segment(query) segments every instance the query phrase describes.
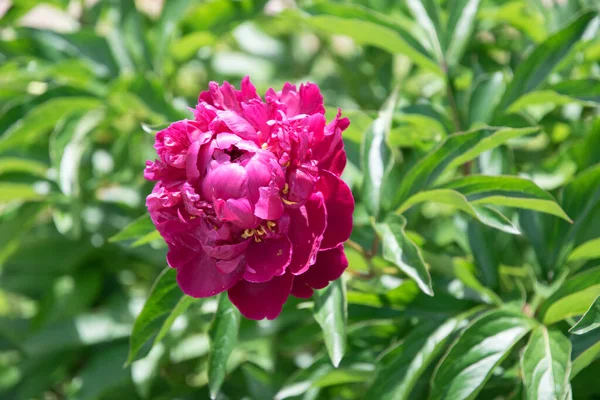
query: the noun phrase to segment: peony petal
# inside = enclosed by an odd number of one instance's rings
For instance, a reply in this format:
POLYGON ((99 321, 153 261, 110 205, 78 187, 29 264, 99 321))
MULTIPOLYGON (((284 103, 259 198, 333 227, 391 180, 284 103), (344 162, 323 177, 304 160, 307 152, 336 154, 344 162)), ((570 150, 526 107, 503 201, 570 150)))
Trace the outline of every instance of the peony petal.
POLYGON ((292 260, 288 268, 292 274, 297 275, 304 273, 315 261, 316 255, 319 249, 326 226, 326 212, 322 195, 319 193, 314 193, 302 207, 294 209, 288 208, 287 210, 290 216, 290 224, 288 232, 288 236, 293 245, 292 256, 292 260))
POLYGON ((300 113, 309 115, 318 113, 323 114, 325 113, 325 109, 323 103, 323 97, 318 86, 312 83, 307 83, 300 86, 300 113))
POLYGON ((247 281, 257 283, 266 282, 270 280, 275 276, 280 276, 284 274, 286 269, 290 262, 292 254, 291 249, 291 244, 288 238, 283 237, 262 240, 261 242, 251 241, 246 252, 246 261, 247 265, 243 278, 247 281))
POLYGON ((275 319, 281 312, 282 308, 288 297, 291 289, 294 277, 288 273, 278 277, 277 276, 267 282, 261 283, 253 283, 241 280, 227 292, 231 302, 240 310, 241 314, 250 319, 259 320, 266 318, 270 320, 275 319))
POLYGON ((317 190, 321 192, 324 196, 327 213, 327 226, 330 228, 325 231, 321 247, 322 250, 334 248, 339 244, 345 242, 350 236, 352 229, 353 221, 352 216, 354 209, 354 200, 350 189, 345 182, 331 172, 326 171, 322 171, 321 176, 317 184, 317 190))
POLYGON ((314 289, 324 289, 330 282, 339 278, 348 266, 348 261, 344 253, 343 245, 341 244, 332 249, 318 252, 316 263, 309 268, 304 274, 295 277, 291 295, 301 298, 307 298, 311 296, 314 289))
POLYGON ((246 76, 242 79, 241 84, 241 98, 243 102, 247 102, 250 100, 255 99, 259 99, 260 101, 260 96, 258 96, 256 89, 256 87, 251 83, 250 78, 249 76, 246 76))
POLYGON ((232 198, 241 198, 247 193, 248 179, 246 171, 241 165, 235 163, 212 161, 211 168, 206 177, 202 183, 202 194, 205 199, 221 199, 226 200, 232 198))
POLYGON ((177 282, 184 293, 195 298, 199 298, 210 297, 227 290, 232 287, 242 279, 244 264, 241 257, 239 263, 230 274, 222 274, 216 266, 216 261, 201 250, 196 255, 187 262, 177 268, 177 282))
POLYGON ((284 211, 284 207, 276 187, 272 185, 269 187, 263 187, 259 189, 260 195, 259 199, 255 206, 254 214, 259 218, 266 220, 278 220, 282 215, 284 211))
POLYGON ((214 202, 215 211, 222 220, 230 222, 239 227, 244 229, 257 227, 259 220, 255 217, 252 205, 246 197, 241 199, 229 199, 225 201, 219 199, 214 202))
POLYGON ((258 137, 254 128, 249 122, 236 112, 231 111, 227 111, 218 111, 217 113, 218 117, 222 120, 233 133, 237 135, 242 139, 258 141, 258 137))

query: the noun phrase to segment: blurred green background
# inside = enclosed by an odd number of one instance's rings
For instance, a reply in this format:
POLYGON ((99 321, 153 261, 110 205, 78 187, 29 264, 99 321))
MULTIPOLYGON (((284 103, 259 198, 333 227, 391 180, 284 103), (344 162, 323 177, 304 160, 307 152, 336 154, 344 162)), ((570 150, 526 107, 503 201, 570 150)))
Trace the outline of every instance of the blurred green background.
MULTIPOLYGON (((539 44, 564 28, 586 8, 598 7, 596 0, 483 0, 476 10, 472 31, 458 43, 446 38, 441 43, 448 56, 441 63, 429 29, 403 0, 358 0, 351 3, 280 0, 138 0, 1 0, 0 16, 0 399, 201 399, 208 398, 208 332, 217 300, 191 301, 150 355, 125 367, 133 323, 143 306, 152 282, 165 266, 165 245, 144 218, 115 239, 109 239, 145 212, 144 201, 152 186, 142 175, 146 159, 154 159, 153 133, 175 120, 190 117, 198 95, 210 81, 228 81, 237 86, 242 76, 249 75, 261 94, 286 82, 314 81, 321 87, 330 118, 339 106, 353 123, 344 135, 350 162, 343 176, 358 197, 353 240, 368 248, 373 239, 361 192, 364 168, 359 157, 362 138, 387 98, 398 87, 399 99, 387 139, 396 156, 409 166, 451 133, 489 124, 514 127, 539 126, 540 132, 483 154, 470 168, 486 174, 517 174, 534 180, 541 188, 554 193, 577 174, 600 161, 600 124, 597 105, 600 100, 600 40, 597 16, 568 48, 549 54, 548 71, 528 89, 532 95, 494 112, 515 69, 539 44), (560 82, 579 81, 577 90, 561 92, 560 82)), ((243 321, 220 398, 362 399, 385 349, 398 342, 420 322, 454 315, 486 301, 450 266, 456 258, 481 279, 480 263, 496 263, 500 281, 524 280, 524 292, 534 286, 536 259, 531 240, 487 231, 467 234, 468 218, 453 208, 428 203, 408 214, 410 236, 424 250, 434 278, 435 298, 421 295, 415 285, 382 258, 367 259, 349 247, 348 298, 348 349, 341 368, 335 371, 329 362, 319 326, 313 320, 308 303, 290 300, 277 321, 243 321), (473 239, 489 238, 484 255, 474 252, 473 239)), ((520 398, 517 372, 511 365, 496 373, 480 398, 520 398)), ((575 398, 598 398, 600 365, 596 362, 573 381, 575 398)), ((423 2, 440 8, 440 20, 447 21, 456 1, 423 2)), ((413 391, 415 399, 427 396, 429 369, 413 391)), ((504 300, 514 294, 503 283, 496 287, 504 300)), ((392 176, 383 184, 393 190, 401 180, 392 176)), ((578 243, 596 235, 590 230, 578 243)))

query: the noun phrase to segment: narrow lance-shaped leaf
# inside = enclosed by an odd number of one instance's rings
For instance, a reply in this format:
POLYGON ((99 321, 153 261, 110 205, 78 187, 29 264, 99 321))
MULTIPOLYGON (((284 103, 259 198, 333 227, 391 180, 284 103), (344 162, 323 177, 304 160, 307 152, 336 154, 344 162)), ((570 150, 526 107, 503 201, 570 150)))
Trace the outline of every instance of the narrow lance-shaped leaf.
POLYGON ((522 95, 535 89, 542 83, 554 68, 572 48, 579 40, 585 31, 589 22, 595 17, 596 13, 592 11, 588 11, 581 15, 569 25, 560 31, 550 36, 533 51, 524 62, 522 62, 516 70, 514 76, 497 108, 497 114, 503 111, 522 95))
POLYGON ((162 340, 168 331, 177 316, 181 315, 195 299, 184 300, 187 296, 182 293, 176 281, 176 270, 166 267, 156 279, 144 306, 141 312, 136 319, 130 339, 130 349, 127 364, 146 356, 154 345, 162 340), (180 305, 183 302, 185 306, 180 305))
POLYGON ((232 353, 237 342, 240 322, 240 313, 231 303, 226 294, 221 294, 215 318, 211 326, 209 333, 211 344, 208 369, 208 373, 210 393, 212 399, 216 398, 226 375, 227 369, 227 363, 232 353))
POLYGON ((370 399, 389 400, 399 400, 410 399, 411 392, 419 378, 444 349, 453 332, 461 326, 461 318, 457 317, 449 320, 441 325, 436 321, 419 325, 405 337, 401 344, 390 353, 379 363, 384 365, 378 372, 375 379, 365 397, 370 399), (387 357, 390 361, 384 362, 387 357))
POLYGON ((554 293, 547 299, 542 304, 538 312, 541 319, 547 325, 557 322, 569 317, 583 314, 600 294, 600 266, 578 274, 568 280, 554 293))
POLYGON ((521 363, 526 391, 527 399, 537 400, 542 399, 563 399, 570 389, 569 381, 571 366, 571 342, 558 330, 548 328, 544 326, 539 326, 533 332, 522 356, 521 363))
POLYGON ((583 261, 595 259, 600 257, 600 238, 595 238, 584 243, 579 246, 572 251, 568 258, 568 261, 583 261))
POLYGON ((424 30, 430 45, 432 52, 439 63, 443 61, 443 53, 442 46, 444 34, 439 18, 439 11, 437 7, 437 2, 430 0, 407 0, 406 3, 418 24, 424 30))
POLYGON ((302 19, 312 26, 330 34, 339 34, 348 36, 360 44, 376 46, 393 54, 402 54, 408 57, 416 64, 428 71, 442 76, 444 72, 412 34, 412 27, 397 23, 401 17, 397 16, 393 19, 364 7, 357 5, 330 3, 317 3, 316 5, 307 9, 309 14, 303 15, 302 19))
POLYGON ((502 72, 497 72, 487 77, 482 78, 474 84, 472 92, 469 99, 469 128, 478 123, 483 123, 487 124, 491 123, 494 110, 497 105, 500 101, 506 86, 502 72))
POLYGON ((600 327, 600 296, 598 296, 591 305, 590 307, 582 317, 569 331, 570 332, 576 335, 581 335, 587 333, 600 327))
POLYGON ((442 187, 446 189, 456 190, 465 196, 471 204, 482 205, 494 205, 527 209, 552 214, 571 222, 570 218, 566 214, 551 195, 537 186, 534 182, 526 179, 512 176, 494 176, 472 175, 446 183, 442 187))
POLYGON ((571 358, 572 364, 572 368, 570 378, 573 379, 578 373, 597 359, 600 358, 600 329, 596 329, 581 335, 571 335, 570 339, 572 344, 572 354, 571 358))
POLYGON ((501 213, 488 207, 476 206, 470 203, 466 197, 458 191, 450 189, 433 189, 431 190, 419 192, 408 199, 403 203, 397 211, 397 213, 403 213, 414 205, 424 202, 432 202, 444 204, 452 206, 460 210, 465 212, 482 223, 489 226, 511 234, 520 234, 519 230, 501 213))
POLYGON ((539 128, 525 128, 521 129, 505 128, 487 128, 476 129, 465 133, 454 134, 450 136, 411 168, 403 178, 395 196, 393 204, 394 208, 416 193, 433 185, 441 174, 450 169, 455 168, 475 158, 484 152, 504 144, 511 139, 537 132, 539 128))
POLYGON ((380 112, 378 117, 372 124, 364 135, 361 147, 361 158, 362 168, 364 172, 364 184, 363 192, 369 194, 364 200, 368 212, 377 219, 379 214, 382 201, 382 191, 386 176, 389 172, 394 162, 392 150, 387 143, 387 139, 391 126, 393 113, 397 100, 397 91, 394 91, 380 112))
POLYGON ((411 241, 406 235, 404 229, 406 225, 406 219, 400 215, 390 215, 384 222, 376 224, 375 228, 381 239, 384 259, 393 263, 416 282, 421 290, 428 295, 433 296, 433 292, 431 278, 420 251, 416 244, 411 241))
POLYGON ((342 279, 338 279, 330 284, 326 289, 315 291, 314 298, 315 303, 313 312, 315 320, 322 327, 325 343, 332 363, 336 368, 341 361, 346 350, 347 320, 347 304, 345 284, 342 279))
POLYGON ((447 399, 458 400, 475 398, 490 377, 494 368, 502 362, 516 343, 534 327, 535 322, 522 314, 507 310, 501 309, 488 312, 472 323, 462 334, 453 345, 445 357, 438 366, 432 378, 431 400, 447 399))
POLYGON ((445 37, 446 41, 446 52, 445 56, 447 64, 454 67, 460 61, 470 39, 473 31, 475 21, 475 17, 479 8, 480 0, 456 0, 449 3, 449 9, 451 10, 448 22, 447 32, 445 37))

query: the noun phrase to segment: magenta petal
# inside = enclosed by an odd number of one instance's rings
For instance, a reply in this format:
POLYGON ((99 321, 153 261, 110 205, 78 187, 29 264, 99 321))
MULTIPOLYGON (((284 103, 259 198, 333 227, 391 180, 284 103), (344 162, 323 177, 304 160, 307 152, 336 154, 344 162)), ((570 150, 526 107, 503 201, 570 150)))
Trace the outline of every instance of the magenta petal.
POLYGON ((241 89, 242 99, 245 103, 246 102, 252 99, 260 99, 260 98, 257 93, 255 86, 251 83, 250 78, 249 76, 246 76, 242 79, 241 84, 241 89))
POLYGON ((228 128, 242 139, 251 140, 257 140, 258 138, 256 131, 252 125, 248 121, 238 114, 232 111, 218 111, 217 114, 220 119, 226 124, 228 128))
POLYGON ((255 206, 254 214, 261 219, 270 220, 276 220, 280 218, 285 210, 277 189, 273 186, 269 187, 263 187, 259 189, 260 195, 259 199, 255 206))
POLYGON ((211 169, 208 173, 202 184, 202 193, 205 199, 221 199, 226 200, 232 198, 239 198, 245 195, 247 191, 248 177, 245 169, 240 164, 226 162, 221 164, 214 160, 211 164, 211 169))
POLYGON ((239 265, 230 274, 223 274, 217 269, 215 260, 200 250, 191 260, 177 268, 177 281, 183 292, 190 296, 197 298, 201 298, 213 296, 231 288, 242 278, 243 270, 243 262, 240 261, 239 265))
POLYGON ((226 201, 220 200, 216 200, 214 204, 217 215, 225 221, 230 222, 243 229, 250 228, 254 228, 259 223, 253 212, 252 206, 248 199, 244 198, 240 199, 229 199, 226 201))
POLYGON ((318 86, 312 83, 307 83, 300 86, 300 113, 308 115, 318 113, 323 114, 325 113, 325 109, 323 105, 323 97, 318 86))
POLYGON ((215 264, 216 268, 223 274, 228 274, 233 273, 235 269, 239 267, 243 257, 241 255, 237 257, 229 260, 217 260, 215 264))
POLYGON ((267 239, 260 242, 252 241, 248 247, 246 254, 246 260, 247 266, 243 277, 246 281, 258 283, 270 281, 274 276, 280 276, 284 274, 287 266, 289 265, 291 258, 291 243, 285 236, 279 238, 267 239))
POLYGON ((350 236, 352 229, 353 221, 352 216, 354 209, 354 200, 350 189, 342 179, 327 171, 322 171, 320 179, 317 184, 317 189, 324 195, 327 213, 327 226, 330 228, 325 231, 321 247, 322 250, 334 248, 339 244, 345 242, 350 236))
POLYGON ((277 276, 267 282, 261 283, 253 283, 242 280, 229 290, 228 295, 231 302, 240 310, 241 314, 247 318, 255 320, 260 320, 264 318, 271 320, 276 318, 281 312, 283 306, 289 296, 294 278, 291 274, 288 273, 281 276, 277 276))
POLYGON ((295 297, 307 298, 308 288, 312 296, 312 289, 324 289, 330 282, 339 278, 348 266, 348 261, 344 253, 343 244, 332 249, 318 252, 316 263, 309 268, 304 274, 295 277, 292 293, 295 297))
POLYGON ((315 261, 326 226, 326 213, 324 205, 324 201, 320 193, 311 196, 304 206, 296 209, 287 209, 290 216, 290 227, 288 232, 288 236, 293 245, 292 256, 292 260, 288 268, 292 274, 297 275, 304 273, 315 261))

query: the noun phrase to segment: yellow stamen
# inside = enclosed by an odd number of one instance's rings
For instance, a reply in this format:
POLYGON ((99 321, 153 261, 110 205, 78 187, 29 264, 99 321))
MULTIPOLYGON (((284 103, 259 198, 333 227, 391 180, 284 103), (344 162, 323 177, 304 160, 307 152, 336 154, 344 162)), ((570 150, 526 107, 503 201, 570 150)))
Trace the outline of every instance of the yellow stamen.
POLYGON ((256 230, 256 232, 255 233, 260 236, 262 236, 266 234, 266 232, 264 226, 260 225, 256 230))
POLYGON ((285 183, 284 187, 282 191, 283 193, 287 195, 289 192, 289 187, 288 183, 285 183))
POLYGON ((289 161, 288 161, 281 166, 285 168, 290 167, 288 166, 292 163, 289 161))
POLYGON ((267 221, 267 227, 272 231, 276 225, 277 224, 273 221, 267 221))
POLYGON ((258 242, 262 242, 262 239, 257 236, 254 236, 254 238, 255 242, 260 243, 258 242))
POLYGON ((254 235, 255 234, 255 230, 253 229, 246 229, 241 236, 244 239, 246 239, 254 235))
POLYGON ((268 146, 268 145, 266 142, 262 144, 261 147, 262 149, 266 149, 268 146))
POLYGON ((192 215, 188 218, 191 220, 193 220, 197 218, 195 215, 192 215))
POLYGON ((287 205, 294 205, 298 203, 296 202, 295 202, 282 198, 281 197, 282 202, 283 202, 287 205))

